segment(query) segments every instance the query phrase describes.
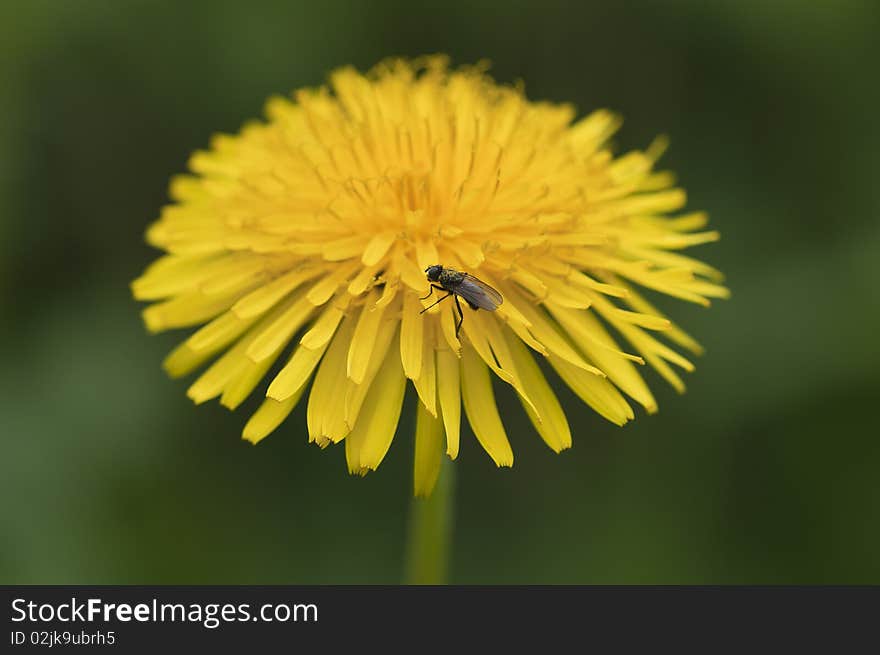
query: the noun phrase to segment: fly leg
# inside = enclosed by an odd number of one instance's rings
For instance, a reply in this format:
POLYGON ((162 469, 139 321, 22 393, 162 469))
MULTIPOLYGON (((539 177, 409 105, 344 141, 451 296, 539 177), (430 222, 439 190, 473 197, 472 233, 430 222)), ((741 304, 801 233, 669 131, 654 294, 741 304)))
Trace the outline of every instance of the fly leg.
POLYGON ((428 298, 432 295, 434 290, 436 289, 445 291, 446 289, 438 285, 431 284, 430 287, 429 293, 425 296, 424 297, 420 297, 420 301, 428 298))
POLYGON ((459 298, 456 294, 454 297, 455 304, 458 311, 459 316, 459 320, 456 325, 455 332, 456 339, 459 339, 459 334, 463 320, 463 312, 459 302, 459 298))
MULTIPOLYGON (((447 298, 451 295, 453 295, 452 292, 447 292, 446 296, 443 296, 434 302, 430 305, 422 309, 419 313, 421 314, 425 312, 429 309, 436 305, 447 298)), ((432 286, 432 290, 436 287, 432 286)), ((440 288, 439 286, 435 288, 440 288)))

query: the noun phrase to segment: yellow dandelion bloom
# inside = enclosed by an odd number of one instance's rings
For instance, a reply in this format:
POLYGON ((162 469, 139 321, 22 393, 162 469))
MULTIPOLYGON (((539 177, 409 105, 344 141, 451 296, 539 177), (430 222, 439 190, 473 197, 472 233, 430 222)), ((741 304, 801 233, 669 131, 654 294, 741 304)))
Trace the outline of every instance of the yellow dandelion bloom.
POLYGON ((187 391, 196 404, 215 398, 233 410, 272 372, 262 404, 244 427, 243 438, 255 443, 279 427, 307 390, 308 439, 323 447, 344 441, 349 472, 362 474, 379 466, 395 435, 408 379, 419 397, 415 434, 415 492, 429 493, 437 477, 443 452, 453 459, 458 455, 462 407, 477 440, 498 466, 511 466, 514 458, 494 397, 493 376, 512 386, 540 437, 557 453, 572 444, 565 412, 536 360, 543 359, 583 401, 608 420, 621 426, 634 416, 627 397, 653 413, 658 405, 635 365, 648 363, 681 392, 685 385, 670 364, 690 372, 692 364, 668 344, 698 353, 699 345, 652 306, 637 286, 707 306, 710 298, 727 296, 719 271, 678 251, 718 238, 702 212, 675 214, 686 202, 671 173, 652 170, 666 144, 659 139, 645 151, 614 157, 607 142, 621 122, 611 111, 597 111, 577 121, 572 106, 528 101, 521 89, 496 85, 481 66, 450 71, 444 57, 386 61, 365 76, 348 67, 333 72, 328 88, 306 89, 267 101, 265 122, 247 124, 237 136, 216 135, 209 150, 192 155, 189 174, 172 179, 169 204, 147 232, 148 242, 166 252, 132 284, 135 298, 154 302, 142 312, 149 331, 199 326, 163 363, 170 375, 183 376, 214 360, 187 391), (422 299, 431 289, 425 270, 437 264, 474 275, 500 292, 504 302, 493 312, 465 309, 460 335, 455 303, 422 299))

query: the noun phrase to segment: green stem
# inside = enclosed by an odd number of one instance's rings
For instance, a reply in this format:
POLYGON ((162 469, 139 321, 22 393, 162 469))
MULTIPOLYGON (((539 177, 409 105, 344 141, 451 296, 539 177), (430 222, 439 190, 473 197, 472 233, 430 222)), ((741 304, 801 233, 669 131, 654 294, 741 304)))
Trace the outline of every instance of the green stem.
POLYGON ((405 578, 405 584, 417 585, 446 584, 447 580, 451 550, 451 540, 454 522, 454 497, 455 477, 454 464, 444 456, 436 486, 429 498, 413 498, 411 504, 407 545, 407 564, 405 578))

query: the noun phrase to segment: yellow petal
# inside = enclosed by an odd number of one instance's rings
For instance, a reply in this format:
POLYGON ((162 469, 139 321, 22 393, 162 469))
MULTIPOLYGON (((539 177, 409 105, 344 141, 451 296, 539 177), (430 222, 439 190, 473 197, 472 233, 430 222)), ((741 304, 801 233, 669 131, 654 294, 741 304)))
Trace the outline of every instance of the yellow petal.
POLYGON ((340 326, 319 366, 310 391, 307 409, 307 423, 310 441, 320 441, 327 436, 323 431, 323 425, 328 422, 330 416, 340 413, 340 390, 345 388, 345 363, 354 327, 354 320, 346 319, 340 326))
POLYGON ((418 404, 416 420, 414 470, 414 495, 425 497, 430 495, 436 483, 442 462, 443 444, 443 425, 441 421, 430 414, 423 405, 418 404))
POLYGON ((267 372, 272 365, 282 349, 284 345, 280 346, 261 362, 254 362, 247 358, 244 364, 230 379, 226 384, 220 401, 222 405, 232 410, 238 407, 264 378, 267 372))
POLYGON ((493 358, 491 364, 484 359, 491 369, 496 360, 501 368, 507 375, 507 380, 517 392, 522 402, 528 405, 534 413, 538 413, 537 421, 541 420, 537 407, 533 404, 529 394, 529 390, 520 378, 516 364, 509 349, 507 341, 502 333, 502 329, 499 324, 494 318, 476 311, 471 319, 479 325, 480 332, 484 335, 491 349, 491 353, 493 358))
POLYGON ((314 305, 305 297, 300 294, 292 304, 274 321, 264 328, 260 330, 246 351, 247 356, 254 362, 261 362, 276 353, 288 343, 293 336, 306 322, 314 310, 314 305))
POLYGON ((198 289, 207 295, 224 294, 236 291, 244 286, 249 286, 253 282, 263 282, 267 279, 266 262, 261 259, 244 259, 228 269, 221 275, 215 275, 200 284, 198 289))
POLYGON ((258 316, 262 314, 295 290, 306 281, 315 277, 321 273, 321 269, 315 268, 309 268, 289 272, 250 293, 236 302, 232 307, 232 311, 241 318, 246 318, 258 316))
POLYGON ((569 131, 567 136, 579 156, 585 157, 594 152, 618 129, 623 121, 619 116, 605 109, 593 112, 576 123, 569 131))
POLYGON ((512 386, 517 386, 513 374, 509 371, 505 370, 497 363, 490 346, 486 330, 479 316, 475 314, 472 316, 468 316, 468 320, 464 321, 462 331, 467 336, 471 346, 490 369, 501 379, 512 386))
POLYGON ((447 453, 451 459, 457 459, 459 450, 461 404, 459 358, 450 349, 437 350, 436 356, 439 398, 440 407, 447 441, 447 453))
POLYGON ((683 393, 685 389, 684 384, 678 375, 669 368, 663 360, 674 363, 689 372, 694 370, 693 364, 684 357, 645 332, 641 328, 620 319, 619 311, 606 301, 597 299, 596 310, 610 323, 644 356, 648 363, 664 377, 679 393, 683 393))
POLYGON ((593 279, 580 271, 570 270, 567 276, 567 280, 571 283, 586 289, 597 291, 600 293, 616 297, 626 297, 627 293, 626 289, 620 286, 599 282, 593 279))
POLYGON ((364 236, 358 234, 322 244, 321 252, 325 260, 330 261, 342 261, 350 259, 364 252, 366 244, 364 236))
POLYGON ((397 293, 400 289, 400 283, 399 278, 394 277, 387 280, 382 291, 381 297, 376 301, 375 306, 378 308, 386 307, 394 301, 397 297, 397 293))
POLYGON ((498 467, 513 465, 513 454, 501 421, 495 401, 488 369, 477 353, 470 347, 464 347, 461 360, 461 387, 463 403, 467 417, 477 439, 498 467))
POLYGON ((548 308, 557 320, 567 329, 583 352, 621 389, 645 407, 649 413, 657 412, 657 404, 644 380, 629 360, 621 355, 619 347, 591 311, 578 312, 549 305, 548 308))
POLYGON ((195 176, 189 175, 175 175, 171 180, 169 184, 169 196, 176 201, 182 201, 191 200, 195 201, 209 197, 205 191, 201 179, 195 176))
POLYGON ((571 447, 571 433, 566 417, 558 400, 536 362, 519 340, 509 331, 504 330, 504 334, 514 361, 518 375, 524 387, 528 389, 532 404, 526 402, 521 397, 521 401, 535 428, 550 448, 557 452, 571 447))
POLYGON ((357 384, 361 384, 364 378, 379 328, 381 324, 385 308, 375 308, 375 302, 379 296, 374 290, 368 296, 363 306, 355 328, 347 358, 347 377, 357 384))
POLYGON ((433 240, 416 240, 416 259, 419 269, 423 270, 430 266, 437 264, 440 260, 436 246, 433 240))
MULTIPOLYGON (((626 302, 635 310, 644 314, 650 314, 664 318, 668 318, 632 288, 616 278, 611 278, 615 283, 626 287, 629 292, 626 302)), ((689 350, 695 354, 702 354, 703 350, 702 346, 692 337, 679 328, 677 325, 671 323, 669 329, 664 332, 664 336, 675 343, 689 350)))
POLYGON ((287 400, 291 396, 304 388, 322 357, 335 333, 337 327, 345 315, 342 310, 335 307, 328 307, 312 327, 303 337, 287 364, 281 370, 269 386, 266 395, 279 401, 287 400))
POLYGON ((222 393, 225 385, 245 364, 244 346, 238 345, 228 351, 205 371, 187 390, 187 394, 196 404, 200 404, 222 393))
POLYGON ((395 240, 396 236, 393 232, 381 232, 373 236, 364 250, 362 257, 362 263, 367 266, 372 266, 379 263, 384 257, 395 240))
POLYGON ((315 349, 311 349, 301 345, 296 349, 288 362, 271 383, 267 392, 267 396, 279 401, 284 401, 304 388, 327 348, 329 341, 315 349))
POLYGON ((420 374, 413 382, 422 404, 432 416, 437 417, 436 397, 437 391, 436 368, 433 331, 434 327, 434 321, 425 321, 425 327, 426 337, 423 342, 420 354, 421 358, 420 374))
POLYGON ((419 313, 423 307, 414 292, 409 291, 404 294, 403 312, 401 322, 400 353, 404 372, 407 377, 414 380, 418 378, 421 372, 424 325, 427 318, 419 313))
POLYGON ((458 337, 455 334, 455 324, 458 319, 454 309, 447 300, 446 304, 442 304, 439 313, 440 326, 444 337, 452 352, 459 356, 461 351, 461 344, 458 337))
POLYGON ((348 304, 347 301, 340 300, 339 305, 333 304, 325 309, 321 316, 301 338, 300 343, 303 347, 313 349, 324 348, 333 336, 339 324, 345 316, 345 310, 348 304))
POLYGON ((287 310, 293 301, 289 300, 284 302, 264 317, 231 348, 204 372, 187 390, 187 395, 198 404, 219 395, 253 362, 246 357, 246 351, 258 334, 287 310))
POLYGON ((319 306, 325 304, 333 295, 336 291, 358 267, 352 264, 340 264, 333 272, 325 276, 317 283, 310 288, 306 296, 314 305, 319 306))
POLYGON ((536 299, 541 300, 547 297, 549 291, 540 278, 520 266, 510 275, 511 279, 518 283, 520 286, 530 292, 536 299))
POLYGON ((376 283, 376 277, 379 271, 379 267, 374 266, 363 268, 350 282, 347 289, 349 295, 357 297, 364 293, 376 283))
POLYGON ((624 398, 617 389, 608 379, 599 377, 586 372, 557 357, 551 355, 548 360, 551 365, 563 381, 587 404, 603 417, 616 424, 621 426, 634 417, 632 410, 624 398))
POLYGON ((406 380, 399 357, 386 357, 367 395, 357 420, 345 441, 348 466, 351 473, 363 473, 366 469, 376 470, 387 452, 396 430, 402 406, 406 380))
MULTIPOLYGON (((644 287, 690 302, 708 307, 710 303, 699 288, 699 282, 693 279, 692 269, 684 267, 676 269, 653 269, 648 262, 631 262, 619 260, 615 258, 607 258, 602 261, 600 265, 644 287)), ((713 290, 724 289, 713 285, 713 290)))
POLYGON ((642 357, 622 351, 609 339, 602 338, 602 333, 592 328, 592 324, 584 317, 589 315, 585 312, 576 312, 548 302, 547 308, 563 329, 565 329, 570 338, 589 356, 592 348, 601 348, 618 357, 643 365, 645 363, 642 357))
POLYGON ((204 351, 216 352, 236 339, 250 327, 255 321, 256 317, 249 319, 242 319, 232 311, 227 311, 194 333, 185 343, 193 352, 204 351))
POLYGON ((399 254, 395 258, 395 265, 400 275, 401 282, 420 295, 424 295, 429 290, 429 284, 425 276, 424 270, 419 268, 417 264, 409 257, 399 254))
POLYGON ((232 294, 208 296, 198 291, 193 291, 179 295, 169 300, 154 304, 147 308, 141 313, 148 329, 152 332, 157 332, 168 329, 187 327, 199 324, 211 319, 229 308, 239 296, 238 292, 232 294))
POLYGON ((163 361, 162 365, 168 375, 174 378, 181 377, 191 372, 200 366, 220 350, 207 350, 195 351, 189 348, 185 342, 180 344, 170 353, 166 357, 163 361))
POLYGON ((131 286, 134 297, 139 300, 157 300, 186 292, 195 288, 199 283, 213 274, 213 269, 222 258, 215 254, 187 256, 165 255, 151 264, 141 276, 133 282, 131 286))
POLYGON ((622 216, 629 216, 643 214, 663 213, 680 209, 686 202, 686 195, 683 189, 670 189, 656 192, 632 195, 606 205, 606 209, 611 210, 622 216))
POLYGON ((305 388, 304 385, 293 395, 283 401, 278 401, 271 398, 265 399, 259 408, 249 419, 242 432, 242 438, 256 444, 271 433, 283 422, 296 406, 305 388))
MULTIPOLYGON (((603 371, 585 361, 583 357, 565 340, 553 323, 540 307, 536 307, 524 300, 520 294, 510 285, 505 285, 507 295, 512 296, 519 305, 524 314, 532 325, 531 331, 537 339, 548 351, 577 366, 598 375, 604 375, 603 371)), ((577 312, 582 315, 588 312, 577 312)), ((565 310, 571 312, 575 310, 565 310)))
POLYGON ((336 411, 336 420, 325 426, 325 434, 335 442, 340 441, 351 429, 356 422, 364 400, 384 360, 388 356, 388 352, 392 343, 396 343, 398 339, 397 318, 392 317, 385 317, 377 333, 362 382, 358 384, 349 379, 345 383, 344 389, 339 391, 337 397, 343 398, 342 411, 336 411))
POLYGON ((611 311, 615 317, 625 322, 641 327, 652 330, 667 330, 671 328, 671 324, 669 320, 649 313, 634 312, 615 308, 611 311))

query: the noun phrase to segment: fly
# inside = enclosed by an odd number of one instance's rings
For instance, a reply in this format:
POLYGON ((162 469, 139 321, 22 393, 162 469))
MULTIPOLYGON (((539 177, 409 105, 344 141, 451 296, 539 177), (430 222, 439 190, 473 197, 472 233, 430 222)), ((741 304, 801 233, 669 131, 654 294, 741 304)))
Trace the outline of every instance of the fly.
POLYGON ((471 309, 475 310, 482 309, 489 311, 494 311, 504 302, 501 294, 495 289, 471 274, 457 271, 439 264, 435 264, 425 269, 427 278, 431 285, 431 289, 428 294, 420 299, 424 300, 430 297, 435 290, 448 292, 419 313, 423 313, 452 295, 459 315, 459 319, 456 324, 455 333, 457 339, 463 320, 463 312, 459 302, 459 297, 463 298, 471 309))

